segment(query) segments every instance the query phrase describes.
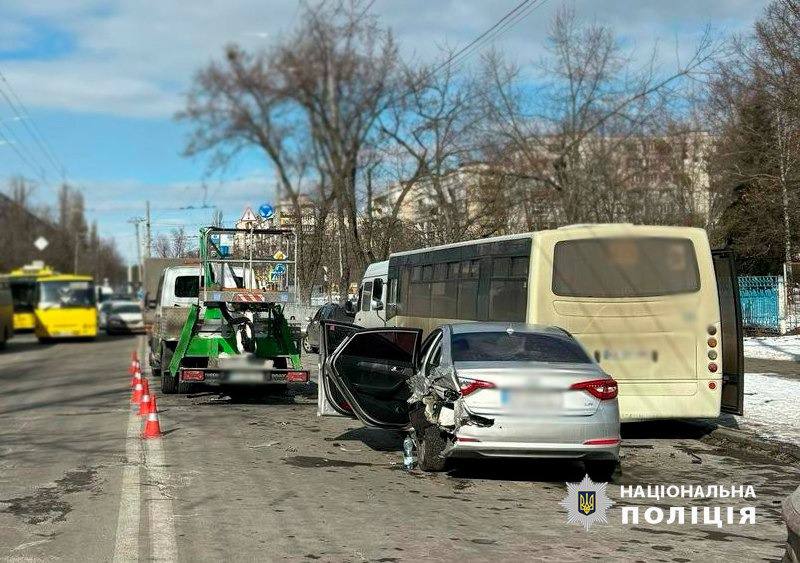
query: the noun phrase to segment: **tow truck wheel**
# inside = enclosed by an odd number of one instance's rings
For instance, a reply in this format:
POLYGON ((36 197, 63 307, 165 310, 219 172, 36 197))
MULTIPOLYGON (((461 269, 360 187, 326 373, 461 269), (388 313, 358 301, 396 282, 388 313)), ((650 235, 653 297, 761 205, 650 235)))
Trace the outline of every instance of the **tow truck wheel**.
POLYGON ((161 351, 161 364, 162 369, 161 376, 161 391, 165 394, 174 394, 178 392, 177 377, 178 376, 172 377, 168 369, 174 352, 168 347, 164 346, 161 351))
POLYGON ((418 434, 418 465, 421 470, 429 472, 440 472, 445 469, 446 459, 441 455, 447 444, 446 438, 438 427, 432 425, 426 427, 421 434, 418 434))

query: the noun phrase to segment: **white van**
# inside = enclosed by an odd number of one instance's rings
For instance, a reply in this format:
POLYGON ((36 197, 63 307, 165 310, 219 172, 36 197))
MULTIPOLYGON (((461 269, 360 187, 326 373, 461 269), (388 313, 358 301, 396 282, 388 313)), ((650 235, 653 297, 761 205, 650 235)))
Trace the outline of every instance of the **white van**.
POLYGON ((387 323, 386 314, 389 260, 373 263, 368 265, 359 289, 359 294, 354 322, 356 325, 367 328, 385 327, 387 323))

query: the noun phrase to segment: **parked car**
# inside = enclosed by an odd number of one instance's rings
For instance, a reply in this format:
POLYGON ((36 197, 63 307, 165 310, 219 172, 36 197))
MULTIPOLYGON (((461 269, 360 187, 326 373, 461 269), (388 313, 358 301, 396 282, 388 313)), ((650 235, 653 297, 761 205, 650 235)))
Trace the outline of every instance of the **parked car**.
POLYGON ((330 320, 344 322, 352 322, 353 314, 348 312, 346 308, 334 303, 326 303, 317 310, 314 316, 306 319, 308 323, 302 340, 304 352, 309 352, 318 353, 320 346, 319 342, 321 322, 330 320))
POLYGON ((144 333, 143 311, 140 303, 133 301, 112 301, 107 309, 105 313, 105 329, 107 334, 136 333, 144 333))
POLYGON ((111 307, 115 301, 105 301, 98 304, 98 329, 102 330, 106 329, 107 325, 108 313, 111 307))
POLYGON ((573 337, 561 328, 513 323, 477 322, 439 326, 421 343, 421 330, 409 328, 365 328, 327 321, 323 326, 320 414, 354 416, 369 426, 410 430, 417 449, 420 468, 427 471, 442 470, 450 457, 513 457, 575 459, 583 461, 591 478, 608 481, 617 467, 619 457, 620 429, 616 382, 604 372, 573 337))

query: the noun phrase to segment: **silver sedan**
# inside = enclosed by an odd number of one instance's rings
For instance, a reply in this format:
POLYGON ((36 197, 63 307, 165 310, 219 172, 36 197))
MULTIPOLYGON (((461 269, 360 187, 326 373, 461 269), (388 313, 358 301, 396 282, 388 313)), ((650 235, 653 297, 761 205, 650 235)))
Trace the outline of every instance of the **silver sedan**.
POLYGON ((421 428, 415 425, 420 452, 420 466, 436 469, 443 465, 440 460, 447 457, 522 457, 579 459, 585 461, 590 475, 607 480, 612 475, 619 458, 620 428, 616 382, 596 364, 573 337, 559 328, 520 324, 496 323, 467 323, 441 326, 441 337, 432 335, 416 379, 416 392, 425 404, 432 393, 437 396, 437 385, 449 376, 460 392, 451 412, 447 403, 442 403, 437 416, 426 416, 421 428), (437 438, 444 434, 448 439, 441 452, 436 452, 437 438))
POLYGON ((572 336, 560 328, 512 323, 468 323, 439 326, 420 344, 421 330, 410 328, 365 329, 344 323, 330 322, 323 323, 319 414, 353 416, 371 426, 411 430, 421 469, 431 471, 442 470, 450 457, 516 457, 578 459, 584 461, 589 475, 596 480, 609 480, 619 461, 620 429, 616 382, 598 366, 572 336))

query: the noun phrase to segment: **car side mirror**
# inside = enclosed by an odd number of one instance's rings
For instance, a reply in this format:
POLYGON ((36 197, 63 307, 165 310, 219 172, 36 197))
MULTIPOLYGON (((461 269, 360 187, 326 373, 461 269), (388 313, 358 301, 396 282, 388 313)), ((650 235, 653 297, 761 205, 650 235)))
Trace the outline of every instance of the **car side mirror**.
POLYGON ((383 304, 380 300, 373 299, 371 302, 371 306, 372 310, 379 311, 383 309, 383 304))

